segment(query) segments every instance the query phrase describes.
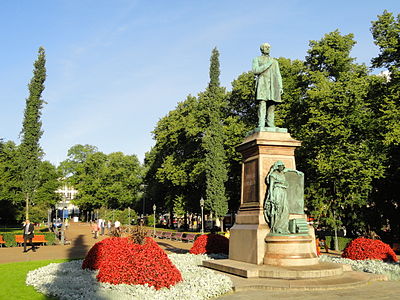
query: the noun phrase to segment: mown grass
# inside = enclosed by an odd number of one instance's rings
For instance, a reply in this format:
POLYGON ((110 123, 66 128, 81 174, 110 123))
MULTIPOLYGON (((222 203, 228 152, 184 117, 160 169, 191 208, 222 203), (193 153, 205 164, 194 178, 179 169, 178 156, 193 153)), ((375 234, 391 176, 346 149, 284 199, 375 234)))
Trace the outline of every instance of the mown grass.
POLYGON ((27 286, 25 282, 27 274, 30 271, 49 264, 52 263, 56 263, 70 261, 66 259, 60 259, 58 260, 51 260, 35 261, 12 263, 0 264, 0 299, 3 300, 15 299, 22 300, 34 300, 55 299, 57 298, 48 297, 40 293, 36 292, 32 286, 27 286))

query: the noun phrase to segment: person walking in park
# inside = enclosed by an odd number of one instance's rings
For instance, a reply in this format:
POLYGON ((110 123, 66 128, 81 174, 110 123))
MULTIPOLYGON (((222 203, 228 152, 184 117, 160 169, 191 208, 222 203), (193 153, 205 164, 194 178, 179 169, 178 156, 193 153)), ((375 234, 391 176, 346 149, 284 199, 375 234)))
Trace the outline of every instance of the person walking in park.
POLYGON ((98 236, 99 227, 96 221, 95 220, 92 224, 92 230, 93 236, 96 240, 98 236))
POLYGON ((28 240, 30 242, 31 248, 33 252, 36 252, 36 250, 32 240, 34 236, 34 225, 30 223, 30 222, 27 218, 26 220, 23 224, 23 231, 24 247, 24 251, 22 252, 26 253, 27 251, 26 247, 27 245, 28 240))
POLYGON ((104 235, 105 227, 105 220, 103 219, 99 219, 98 222, 99 229, 100 231, 100 235, 104 236, 102 235, 104 235))
POLYGON ((121 224, 117 219, 114 224, 114 228, 117 235, 121 234, 120 233, 120 228, 121 224))
POLYGON ((111 220, 108 220, 107 224, 108 234, 111 234, 111 230, 112 224, 111 220))

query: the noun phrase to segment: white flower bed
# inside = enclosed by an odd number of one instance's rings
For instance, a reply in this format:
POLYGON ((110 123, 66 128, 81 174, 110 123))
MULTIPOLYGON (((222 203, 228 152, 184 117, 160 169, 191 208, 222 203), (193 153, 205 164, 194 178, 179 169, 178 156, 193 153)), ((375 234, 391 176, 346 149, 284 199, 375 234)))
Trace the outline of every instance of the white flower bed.
POLYGON ((158 299, 162 300, 167 299, 208 299, 219 296, 232 290, 232 282, 228 276, 217 274, 208 269, 201 267, 202 261, 210 259, 205 255, 181 254, 170 254, 169 257, 182 274, 183 281, 170 288, 163 288, 157 291, 152 287, 140 285, 128 285, 124 284, 116 285, 98 282, 96 278, 97 271, 81 270, 82 260, 73 261, 64 263, 52 263, 46 266, 29 272, 26 281, 26 285, 32 285, 37 291, 47 295, 57 296, 60 299, 125 299, 158 299))
POLYGON ((385 262, 378 260, 353 260, 345 258, 334 257, 326 255, 322 255, 320 259, 321 262, 330 262, 346 264, 351 265, 352 269, 356 271, 369 272, 367 273, 380 274, 387 275, 389 280, 400 280, 400 267, 399 263, 393 263, 385 262))

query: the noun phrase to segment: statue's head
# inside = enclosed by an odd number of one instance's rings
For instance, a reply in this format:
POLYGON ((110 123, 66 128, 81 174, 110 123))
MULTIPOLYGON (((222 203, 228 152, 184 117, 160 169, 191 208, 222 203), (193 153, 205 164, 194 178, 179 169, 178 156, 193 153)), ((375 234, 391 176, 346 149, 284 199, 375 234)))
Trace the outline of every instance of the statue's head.
POLYGON ((260 47, 261 52, 264 54, 269 54, 270 52, 271 45, 268 43, 263 43, 260 47))
POLYGON ((271 165, 270 169, 267 176, 266 177, 266 181, 267 185, 269 184, 270 180, 270 175, 276 171, 283 172, 285 168, 285 166, 283 162, 281 161, 276 161, 275 163, 271 165))
POLYGON ((278 170, 283 171, 285 168, 285 166, 283 162, 281 161, 276 161, 273 166, 274 171, 275 170, 278 170))

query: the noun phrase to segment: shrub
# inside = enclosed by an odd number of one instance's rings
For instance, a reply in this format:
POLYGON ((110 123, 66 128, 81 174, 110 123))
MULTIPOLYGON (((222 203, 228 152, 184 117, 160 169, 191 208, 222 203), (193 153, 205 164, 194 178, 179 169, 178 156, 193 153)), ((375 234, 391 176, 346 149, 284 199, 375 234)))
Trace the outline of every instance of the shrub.
POLYGON ((8 232, 3 232, 5 233, 0 233, 3 237, 3 239, 5 242, 5 246, 9 247, 13 247, 17 246, 14 235, 15 236, 17 234, 23 234, 20 232, 16 233, 8 232))
MULTIPOLYGON (((15 235, 21 235, 23 231, 19 230, 18 231, 8 232, 0 232, 0 235, 2 235, 5 242, 5 246, 8 247, 13 247, 17 246, 17 244, 15 240, 15 235)), ((54 233, 50 232, 40 232, 39 230, 37 233, 35 229, 35 234, 38 235, 44 235, 44 238, 48 241, 47 245, 54 245, 56 244, 55 237, 54 233)))
POLYGON ((153 215, 149 215, 147 218, 146 222, 147 226, 154 226, 155 222, 155 219, 153 215))
MULTIPOLYGON (((52 232, 41 232, 37 234, 43 234, 45 238, 48 242, 47 245, 53 245, 57 244, 56 238, 54 233, 52 232)), ((68 235, 67 238, 68 240, 68 235)))
POLYGON ((389 245, 384 243, 379 240, 374 240, 361 237, 348 243, 342 254, 342 258, 347 258, 355 260, 364 260, 368 259, 372 260, 377 259, 375 260, 392 261, 397 262, 398 260, 396 255, 389 245))
POLYGON ((191 249, 190 248, 190 253, 195 254, 217 254, 221 253, 229 255, 229 239, 221 235, 217 234, 211 234, 203 235, 199 236, 195 241, 191 249))
MULTIPOLYGON (((343 251, 348 243, 353 240, 351 239, 353 238, 341 237, 339 235, 338 240, 338 246, 340 251, 343 251)), ((326 236, 325 239, 326 239, 326 243, 330 249, 334 249, 334 241, 335 237, 333 236, 326 236)))
POLYGON ((153 239, 146 237, 144 245, 135 244, 130 238, 121 238, 111 237, 103 240, 95 244, 89 251, 82 265, 83 269, 99 270, 97 277, 98 281, 114 284, 137 284, 153 286, 158 290, 163 287, 169 287, 182 280, 182 275, 169 259, 166 253, 157 244, 153 239))

